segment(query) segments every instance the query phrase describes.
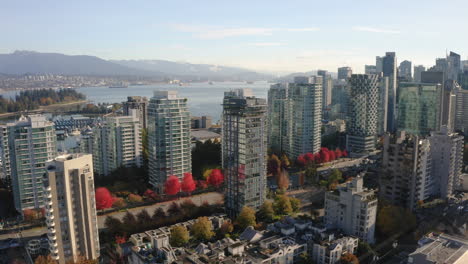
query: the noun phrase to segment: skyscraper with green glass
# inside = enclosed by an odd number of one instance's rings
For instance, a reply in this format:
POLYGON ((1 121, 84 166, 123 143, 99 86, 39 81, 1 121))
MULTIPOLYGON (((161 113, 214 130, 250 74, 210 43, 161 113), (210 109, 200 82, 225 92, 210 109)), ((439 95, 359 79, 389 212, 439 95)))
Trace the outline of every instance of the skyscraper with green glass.
POLYGON ((441 84, 417 83, 411 83, 401 82, 399 83, 398 98, 398 109, 397 126, 399 131, 405 131, 410 134, 422 136, 423 135, 429 135, 431 131, 435 131, 439 129, 440 108, 441 84))
POLYGON ((43 208, 43 176, 45 172, 45 162, 57 156, 56 143, 56 136, 53 123, 49 121, 42 115, 31 115, 26 117, 21 116, 18 121, 7 124, 1 127, 3 133, 1 142, 3 153, 3 169, 6 177, 11 179, 14 198, 15 208, 20 212, 26 209, 43 208))
POLYGON ((191 145, 190 128, 191 124, 190 113, 187 106, 187 99, 178 97, 177 91, 155 91, 153 96, 150 101, 148 108, 148 121, 147 125, 148 135, 149 163, 149 183, 156 188, 159 192, 163 192, 163 187, 166 180, 170 175, 174 175, 181 179, 186 172, 191 173, 191 145))

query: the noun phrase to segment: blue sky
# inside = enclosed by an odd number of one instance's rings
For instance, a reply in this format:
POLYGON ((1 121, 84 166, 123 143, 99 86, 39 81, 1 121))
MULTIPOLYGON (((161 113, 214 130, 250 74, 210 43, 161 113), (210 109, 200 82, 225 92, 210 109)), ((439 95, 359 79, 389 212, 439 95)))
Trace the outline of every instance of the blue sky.
POLYGON ((375 64, 375 55, 382 55, 387 51, 396 51, 399 62, 407 58, 415 64, 432 65, 437 57, 444 57, 446 50, 452 50, 462 55, 462 60, 468 57, 468 1, 455 0, 439 1, 432 0, 380 1, 355 0, 341 1, 273 1, 242 1, 203 0, 181 1, 176 0, 160 1, 104 1, 53 1, 19 0, 3 2, 0 6, 0 53, 8 53, 17 50, 33 50, 37 51, 95 55, 105 59, 163 59, 196 63, 207 63, 236 66, 279 73, 320 69, 335 71, 338 66, 351 66, 355 72, 363 72, 365 64, 375 64))

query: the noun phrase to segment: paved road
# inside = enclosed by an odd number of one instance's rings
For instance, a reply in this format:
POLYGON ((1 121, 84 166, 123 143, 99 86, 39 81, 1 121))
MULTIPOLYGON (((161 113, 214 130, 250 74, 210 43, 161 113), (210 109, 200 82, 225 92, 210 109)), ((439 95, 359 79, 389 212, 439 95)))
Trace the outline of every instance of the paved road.
MULTIPOLYGON (((186 199, 191 199, 196 205, 200 205, 206 201, 210 204, 214 204, 218 203, 223 202, 223 195, 219 193, 215 192, 211 192, 193 196, 189 198, 183 198, 174 201, 177 203, 181 203, 186 199)), ((145 208, 151 216, 157 208, 162 207, 165 211, 173 201, 169 201, 148 206, 129 209, 130 212, 136 215, 137 214, 145 208)), ((39 236, 43 234, 47 231, 46 227, 38 227, 33 229, 23 230, 21 233, 24 238, 34 237, 39 236)), ((104 223, 107 216, 111 216, 116 217, 120 219, 125 215, 126 211, 124 212, 116 212, 106 215, 98 216, 98 224, 99 228, 104 228, 104 223)), ((18 233, 13 231, 12 233, 4 234, 0 235, 0 240, 11 238, 16 238, 18 233)))
POLYGON ((345 159, 341 159, 334 161, 326 166, 321 167, 317 168, 318 173, 319 172, 328 170, 333 169, 339 169, 347 167, 351 167, 357 165, 358 165, 366 158, 362 158, 352 159, 347 158, 345 159))
MULTIPOLYGON (((223 201, 223 195, 219 193, 215 192, 209 192, 211 193, 206 193, 199 195, 193 196, 189 198, 182 198, 178 200, 161 203, 144 207, 133 208, 128 210, 135 215, 144 209, 146 209, 151 216, 157 208, 162 208, 166 211, 172 202, 180 203, 187 199, 191 199, 196 205, 200 205, 206 201, 210 204, 215 204, 223 201)), ((116 212, 98 217, 98 224, 99 228, 104 228, 104 223, 107 216, 112 216, 117 218, 122 219, 126 212, 116 212)))

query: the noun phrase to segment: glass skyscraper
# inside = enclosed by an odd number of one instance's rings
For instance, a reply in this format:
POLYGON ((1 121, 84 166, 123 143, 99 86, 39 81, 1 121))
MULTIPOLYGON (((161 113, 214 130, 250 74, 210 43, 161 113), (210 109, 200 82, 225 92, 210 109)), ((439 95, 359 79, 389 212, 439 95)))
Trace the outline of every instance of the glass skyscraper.
POLYGON ((224 171, 226 187, 225 194, 225 204, 226 210, 229 216, 234 217, 241 211, 244 206, 248 206, 257 209, 261 206, 265 199, 266 193, 266 173, 267 151, 267 104, 265 99, 255 98, 250 89, 242 89, 228 92, 225 92, 223 103, 222 155, 222 166, 224 171))
POLYGON ((313 153, 319 152, 321 141, 322 92, 322 82, 323 78, 320 76, 307 77, 299 76, 295 78, 294 83, 272 85, 269 91, 268 105, 269 123, 269 147, 278 153, 286 153, 290 159, 296 159, 299 155, 310 152, 313 153))
POLYGON ((399 83, 398 104, 398 114, 397 123, 399 131, 405 131, 408 133, 416 135, 429 135, 431 131, 436 131, 439 127, 441 85, 438 84, 408 83, 401 82, 403 83, 399 83))
POLYGON ((3 153, 3 168, 7 178, 11 179, 15 206, 17 210, 21 212, 25 209, 43 208, 43 186, 42 182, 45 171, 45 162, 57 156, 56 143, 56 136, 53 123, 49 121, 43 115, 31 115, 26 117, 20 117, 19 121, 13 122, 1 127, 3 131, 1 140, 3 153))
POLYGON ((161 193, 163 190, 163 186, 166 180, 170 175, 174 175, 181 179, 183 178, 183 173, 187 172, 191 173, 191 148, 190 125, 191 125, 190 114, 187 107, 187 99, 178 97, 176 91, 155 91, 153 96, 150 101, 148 108, 148 121, 147 125, 148 135, 149 163, 149 183, 161 193))

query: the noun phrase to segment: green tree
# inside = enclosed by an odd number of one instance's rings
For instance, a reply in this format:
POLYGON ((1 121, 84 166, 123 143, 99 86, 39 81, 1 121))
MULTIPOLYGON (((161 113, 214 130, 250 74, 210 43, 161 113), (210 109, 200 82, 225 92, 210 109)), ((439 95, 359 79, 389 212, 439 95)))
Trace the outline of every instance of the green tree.
POLYGON ((298 213, 300 211, 301 205, 301 201, 299 199, 292 197, 289 198, 292 210, 294 213, 298 213))
POLYGON ((341 181, 343 179, 342 176, 342 172, 338 169, 333 169, 331 173, 328 178, 330 183, 332 183, 336 181, 341 181))
POLYGON ((221 143, 218 141, 214 141, 208 140, 204 142, 199 141, 195 143, 195 147, 192 150, 192 172, 194 179, 201 180, 203 179, 203 173, 205 169, 210 169, 217 168, 221 166, 221 143))
POLYGON ((238 217, 237 218, 237 222, 240 228, 243 229, 248 228, 246 227, 251 226, 255 227, 256 223, 256 218, 254 209, 250 208, 252 207, 244 206, 241 211, 238 217))
POLYGON ((372 252, 372 248, 371 247, 367 242, 363 241, 359 241, 357 251, 357 255, 360 256, 365 254, 369 252, 372 252))
POLYGON ((274 210, 276 215, 290 215, 293 211, 289 197, 285 195, 277 195, 274 205, 274 210))
POLYGON ((271 201, 266 200, 261 206, 258 212, 259 219, 263 220, 264 221, 269 222, 273 221, 274 217, 274 213, 273 204, 271 201))
POLYGON ((167 216, 165 211, 160 207, 154 211, 152 217, 152 221, 158 222, 162 222, 167 216))
POLYGON ((138 213, 136 217, 139 226, 147 226, 152 223, 151 222, 152 218, 151 217, 146 209, 144 209, 138 213))
POLYGON ((187 228, 184 226, 175 226, 171 228, 170 244, 175 247, 179 247, 184 246, 188 242, 190 237, 187 228))
POLYGON ((318 175, 317 170, 315 167, 316 166, 309 166, 305 169, 304 173, 305 177, 307 181, 307 182, 312 183, 312 184, 317 183, 318 179, 318 175))
POLYGON ((309 255, 306 253, 302 253, 299 257, 298 261, 297 259, 297 264, 312 264, 313 262, 309 255))
POLYGON ((128 233, 133 233, 134 229, 138 226, 138 223, 136 218, 135 215, 134 215, 128 211, 127 212, 123 217, 122 219, 123 225, 122 224, 123 231, 124 231, 128 233))
POLYGON ((186 199, 181 203, 180 207, 184 215, 189 218, 193 218, 196 214, 198 210, 198 207, 195 205, 191 199, 186 199))
POLYGON ((193 237, 200 241, 205 241, 211 239, 214 235, 212 224, 210 220, 206 217, 199 217, 195 223, 191 227, 190 231, 193 237))
POLYGON ((377 232, 381 235, 387 237, 396 233, 409 230, 416 226, 416 217, 410 210, 392 205, 382 205, 378 211, 377 216, 377 220, 376 224, 377 232))
POLYGON ((110 233, 115 234, 122 231, 123 226, 122 221, 119 219, 111 216, 107 216, 104 225, 105 223, 105 226, 108 230, 110 233))

